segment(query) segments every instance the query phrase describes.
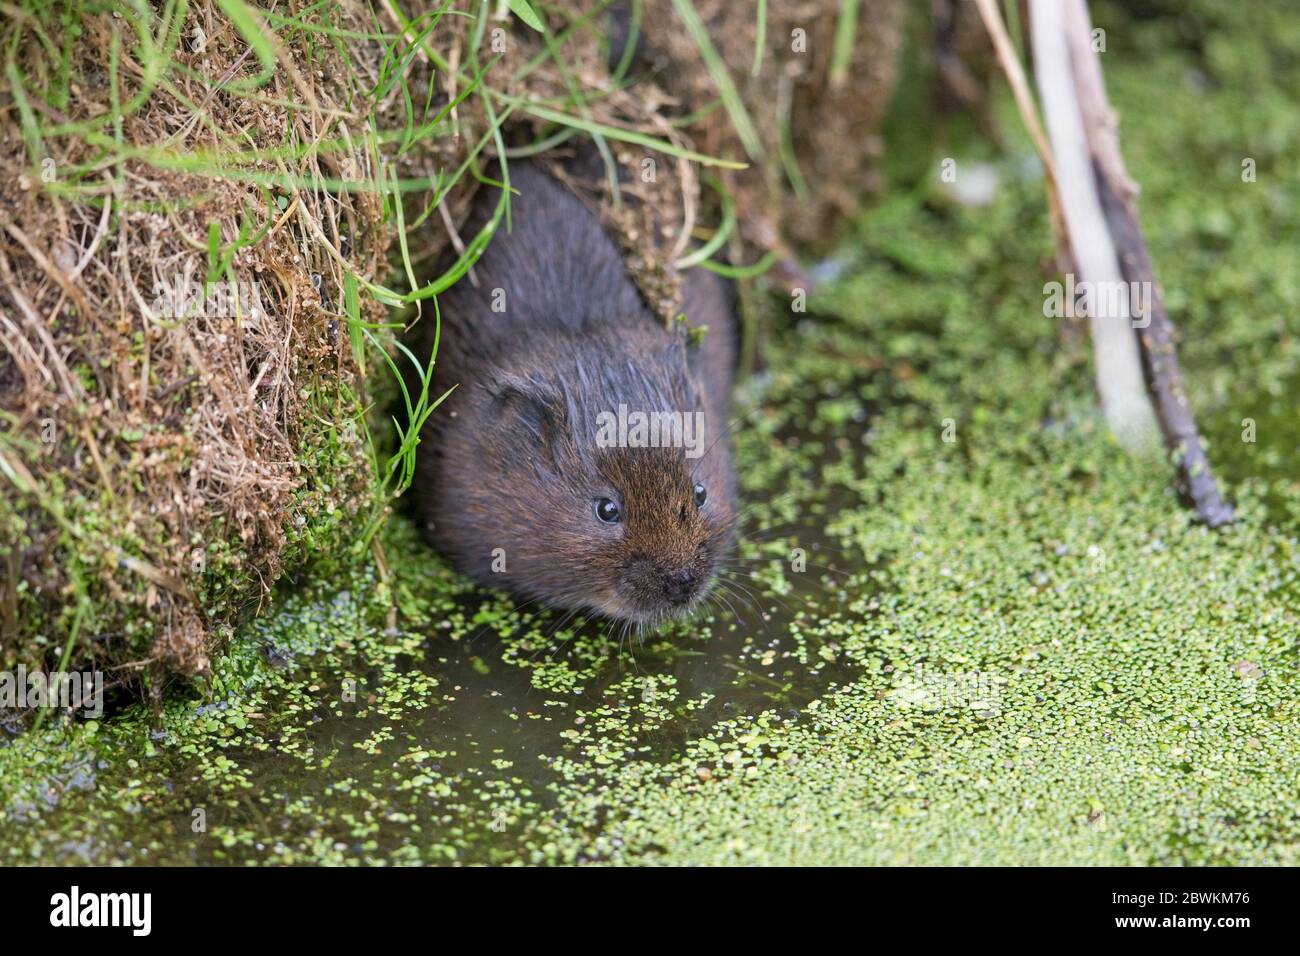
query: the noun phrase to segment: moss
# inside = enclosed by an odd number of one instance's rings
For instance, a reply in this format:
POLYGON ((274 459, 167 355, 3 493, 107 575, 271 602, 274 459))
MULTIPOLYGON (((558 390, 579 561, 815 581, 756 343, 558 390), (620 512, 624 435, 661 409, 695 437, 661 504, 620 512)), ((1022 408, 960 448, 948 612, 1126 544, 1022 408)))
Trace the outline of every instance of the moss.
POLYGON ((1167 467, 1130 460, 1112 444, 1094 407, 1086 356, 1042 316, 1042 262, 1050 252, 1040 184, 1009 159, 993 206, 969 211, 935 196, 899 197, 863 220, 844 255, 847 277, 812 300, 810 314, 782 318, 766 376, 748 385, 752 413, 736 448, 751 523, 733 576, 701 618, 631 649, 606 625, 519 612, 508 597, 476 591, 447 570, 400 520, 380 532, 393 575, 384 587, 372 567, 342 557, 328 573, 272 594, 273 608, 242 630, 200 694, 169 699, 156 721, 141 707, 98 723, 46 729, 0 747, 0 852, 10 861, 341 863, 588 862, 736 863, 1293 864, 1300 862, 1295 796, 1300 780, 1300 684, 1295 678, 1300 563, 1295 419, 1285 406, 1300 358, 1294 278, 1279 267, 1279 238, 1300 226, 1294 182, 1233 181, 1221 153, 1241 122, 1241 81, 1269 61, 1274 72, 1250 94, 1279 158, 1300 149, 1300 122, 1287 105, 1300 65, 1281 57, 1287 26, 1227 21, 1235 54, 1216 53, 1210 87, 1170 85, 1153 101, 1151 77, 1172 81, 1198 60, 1195 49, 1168 48, 1168 19, 1126 21, 1107 67, 1159 272, 1183 332, 1187 375, 1241 520, 1220 533, 1197 526, 1170 493, 1167 467), (1204 229, 1204 213, 1218 207, 1242 228, 1204 229), (1256 443, 1240 441, 1240 417, 1258 420, 1256 443))

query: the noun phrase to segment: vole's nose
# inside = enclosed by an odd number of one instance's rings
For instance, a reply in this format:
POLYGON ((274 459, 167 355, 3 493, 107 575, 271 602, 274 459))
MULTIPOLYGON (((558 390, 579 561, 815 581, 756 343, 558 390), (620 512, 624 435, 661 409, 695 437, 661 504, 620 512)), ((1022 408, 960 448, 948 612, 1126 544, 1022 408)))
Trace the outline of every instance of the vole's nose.
POLYGON ((694 570, 687 568, 664 573, 662 577, 662 586, 665 599, 668 603, 676 605, 687 604, 694 596, 699 586, 699 577, 694 570))

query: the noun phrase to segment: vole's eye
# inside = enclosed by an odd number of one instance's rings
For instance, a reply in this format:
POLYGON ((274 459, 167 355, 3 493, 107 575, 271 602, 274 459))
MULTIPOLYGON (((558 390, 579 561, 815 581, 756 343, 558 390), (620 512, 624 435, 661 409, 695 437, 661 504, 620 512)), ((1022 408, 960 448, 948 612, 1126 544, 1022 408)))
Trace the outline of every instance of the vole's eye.
POLYGON ((707 492, 702 484, 696 483, 693 488, 694 498, 697 509, 702 508, 707 500, 707 492))
POLYGON ((615 502, 608 498, 601 498, 596 502, 595 511, 597 517, 602 521, 608 523, 619 523, 621 516, 618 506, 615 502))

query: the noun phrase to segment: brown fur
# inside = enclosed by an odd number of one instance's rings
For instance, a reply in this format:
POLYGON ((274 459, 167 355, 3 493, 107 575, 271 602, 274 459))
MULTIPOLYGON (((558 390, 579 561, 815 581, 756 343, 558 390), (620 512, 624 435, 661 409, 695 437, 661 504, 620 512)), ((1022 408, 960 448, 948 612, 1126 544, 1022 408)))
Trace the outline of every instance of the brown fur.
MULTIPOLYGON (((513 231, 501 227, 474 268, 477 287, 464 278, 441 298, 442 338, 434 374, 437 393, 454 384, 457 388, 430 420, 420 442, 415 493, 427 537, 462 571, 484 585, 500 587, 543 605, 585 609, 645 625, 691 611, 706 594, 734 535, 735 493, 726 421, 735 357, 735 305, 728 283, 698 268, 684 276, 683 299, 688 326, 708 326, 701 344, 692 345, 684 330, 667 331, 652 315, 634 288, 615 245, 591 212, 560 184, 532 164, 511 164, 513 231), (639 411, 703 412, 705 454, 689 459, 684 448, 602 448, 595 442, 600 412, 616 412, 620 403, 639 411), (596 501, 606 496, 619 504, 623 520, 613 525, 597 519, 596 501), (697 482, 707 490, 707 502, 697 511, 693 489, 697 482), (504 554, 505 571, 494 570, 494 558, 504 554), (491 308, 504 295, 504 312, 491 308)), ((499 194, 485 189, 465 234, 472 234, 489 216, 499 194)))

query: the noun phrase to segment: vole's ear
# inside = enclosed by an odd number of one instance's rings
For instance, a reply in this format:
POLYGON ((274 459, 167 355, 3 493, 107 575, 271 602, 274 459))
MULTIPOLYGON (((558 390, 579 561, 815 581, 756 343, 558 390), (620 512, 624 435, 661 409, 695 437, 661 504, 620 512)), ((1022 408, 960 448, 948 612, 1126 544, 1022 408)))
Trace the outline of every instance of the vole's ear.
POLYGON ((547 444, 566 424, 566 410, 560 395, 549 383, 535 378, 500 372, 483 385, 493 399, 501 425, 541 445, 547 444))

